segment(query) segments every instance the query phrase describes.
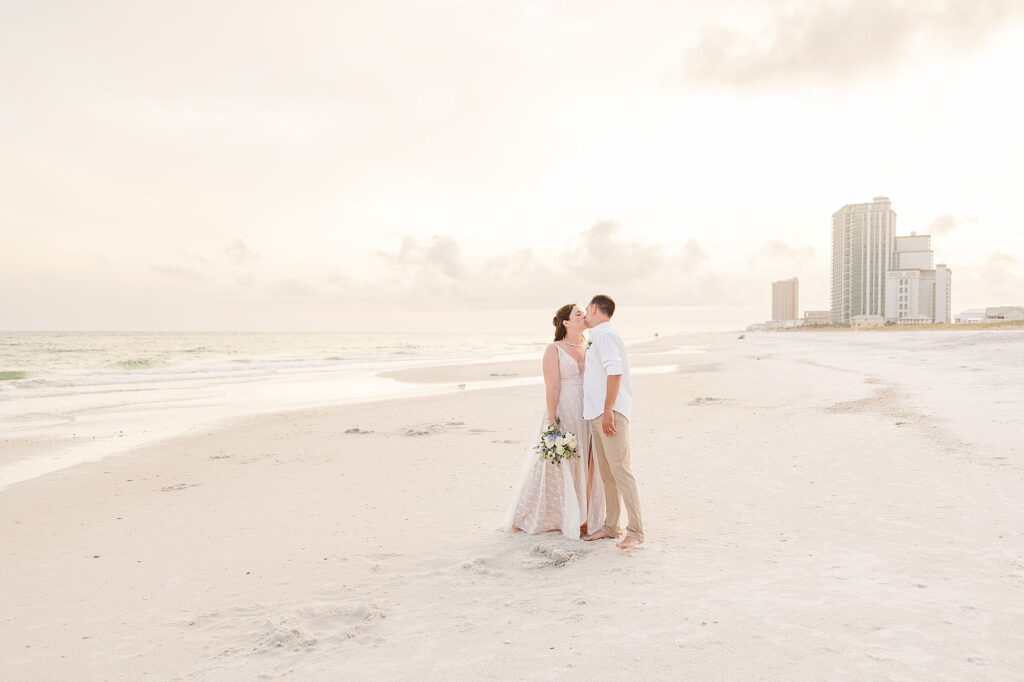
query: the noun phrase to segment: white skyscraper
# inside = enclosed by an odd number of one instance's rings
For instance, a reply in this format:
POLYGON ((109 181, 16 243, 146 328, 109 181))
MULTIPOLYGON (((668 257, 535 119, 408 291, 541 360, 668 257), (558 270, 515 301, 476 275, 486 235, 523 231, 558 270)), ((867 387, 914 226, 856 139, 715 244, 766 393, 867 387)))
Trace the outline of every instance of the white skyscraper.
POLYGON ((887 197, 877 197, 870 203, 846 205, 833 215, 832 240, 832 314, 834 322, 845 323, 860 315, 886 315, 886 276, 892 264, 893 239, 896 225, 896 216, 887 197))

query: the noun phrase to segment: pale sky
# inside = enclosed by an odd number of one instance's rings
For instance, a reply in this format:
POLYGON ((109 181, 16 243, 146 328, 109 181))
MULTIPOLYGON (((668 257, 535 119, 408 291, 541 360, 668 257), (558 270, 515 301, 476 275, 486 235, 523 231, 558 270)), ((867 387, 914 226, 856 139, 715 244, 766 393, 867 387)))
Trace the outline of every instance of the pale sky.
POLYGON ((217 2, 0 0, 0 330, 32 329, 369 331, 528 330, 535 317, 545 326, 557 306, 602 291, 666 331, 735 328, 770 317, 770 281, 799 276, 802 309, 828 309, 831 214, 844 205, 891 197, 901 233, 932 232, 937 260, 953 268, 953 309, 1024 303, 1024 220, 1019 205, 1024 185, 1024 3, 1019 0, 804 2, 717 0, 713 2, 217 2))

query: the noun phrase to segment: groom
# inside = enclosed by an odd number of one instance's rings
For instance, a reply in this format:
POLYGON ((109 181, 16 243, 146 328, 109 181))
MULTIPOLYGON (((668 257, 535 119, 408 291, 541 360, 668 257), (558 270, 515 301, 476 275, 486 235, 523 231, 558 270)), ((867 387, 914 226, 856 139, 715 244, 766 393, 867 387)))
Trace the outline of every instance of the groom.
POLYGON ((620 495, 624 502, 628 516, 627 535, 617 546, 623 549, 630 549, 643 543, 644 535, 636 480, 630 468, 629 421, 632 392, 627 355, 622 339, 609 322, 615 311, 615 303, 609 296, 595 295, 587 308, 586 321, 592 343, 587 353, 584 377, 584 418, 591 422, 598 464, 605 491, 607 511, 604 525, 600 530, 584 537, 588 541, 618 537, 619 533, 620 495))

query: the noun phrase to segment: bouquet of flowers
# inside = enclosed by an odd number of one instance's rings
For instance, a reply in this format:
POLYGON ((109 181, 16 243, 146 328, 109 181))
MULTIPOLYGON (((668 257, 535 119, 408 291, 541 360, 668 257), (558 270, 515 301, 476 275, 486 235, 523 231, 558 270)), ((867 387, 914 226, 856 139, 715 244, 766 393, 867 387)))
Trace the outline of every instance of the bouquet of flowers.
POLYGON ((534 448, 541 458, 553 464, 560 464, 563 459, 570 459, 579 457, 577 440, 575 435, 571 433, 562 433, 560 429, 560 420, 556 419, 555 424, 549 425, 541 434, 539 444, 534 448))

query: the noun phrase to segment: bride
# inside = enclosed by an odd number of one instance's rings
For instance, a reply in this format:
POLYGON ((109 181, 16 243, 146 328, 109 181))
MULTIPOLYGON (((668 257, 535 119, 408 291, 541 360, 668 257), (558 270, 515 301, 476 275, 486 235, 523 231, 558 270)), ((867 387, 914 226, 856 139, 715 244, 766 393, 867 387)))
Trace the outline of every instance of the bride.
POLYGON ((524 468, 521 480, 505 519, 504 528, 508 531, 521 531, 532 534, 558 530, 569 539, 578 539, 581 533, 593 533, 602 527, 605 514, 603 487, 592 452, 590 424, 583 418, 583 377, 586 348, 583 335, 586 326, 584 312, 575 304, 568 304, 558 310, 553 320, 555 329, 554 342, 546 348, 542 363, 546 397, 546 412, 533 443, 537 443, 544 428, 556 423, 563 433, 573 433, 577 437, 579 458, 564 459, 558 464, 549 463, 531 450, 524 468))

